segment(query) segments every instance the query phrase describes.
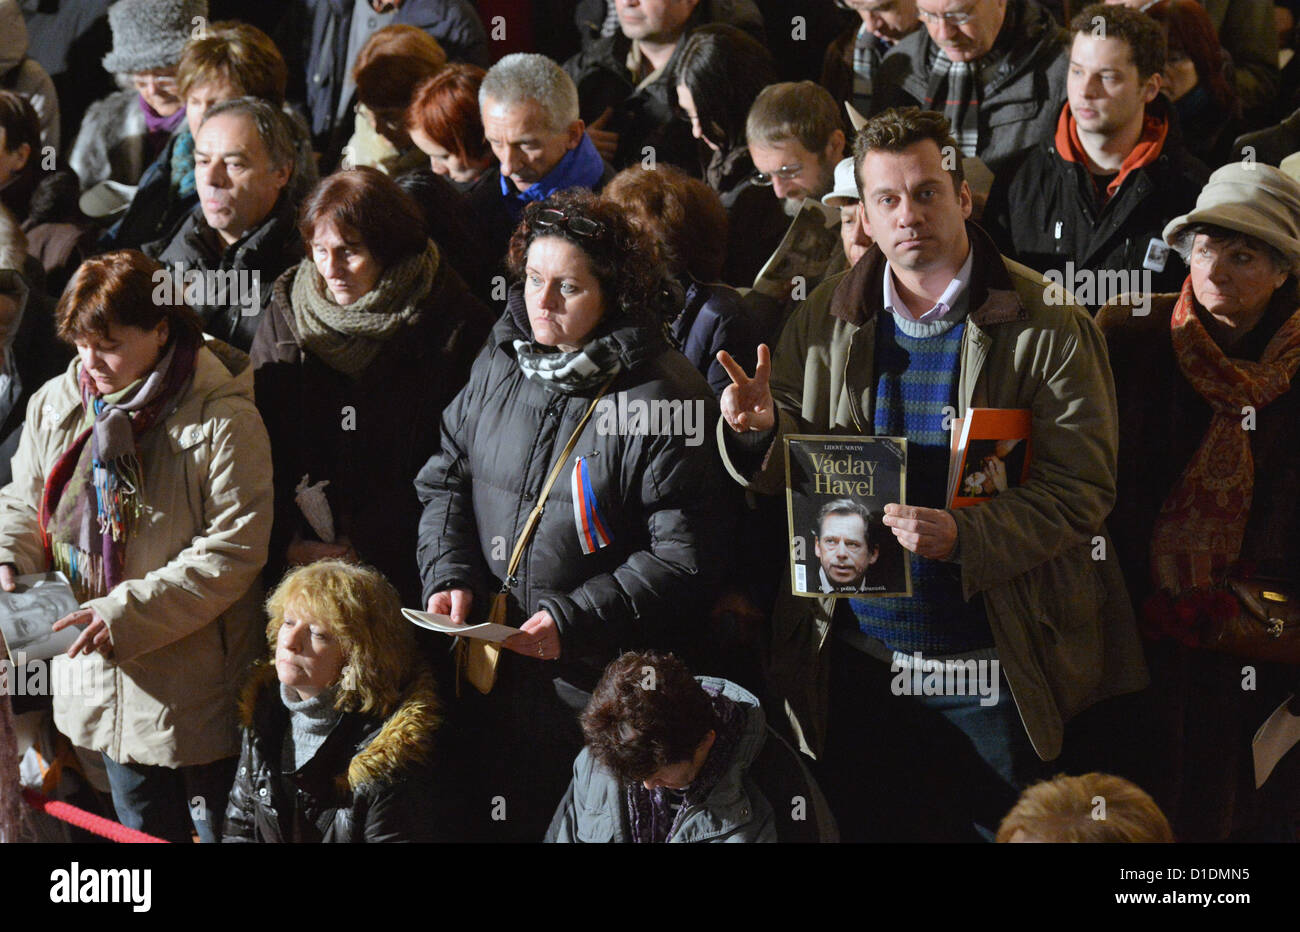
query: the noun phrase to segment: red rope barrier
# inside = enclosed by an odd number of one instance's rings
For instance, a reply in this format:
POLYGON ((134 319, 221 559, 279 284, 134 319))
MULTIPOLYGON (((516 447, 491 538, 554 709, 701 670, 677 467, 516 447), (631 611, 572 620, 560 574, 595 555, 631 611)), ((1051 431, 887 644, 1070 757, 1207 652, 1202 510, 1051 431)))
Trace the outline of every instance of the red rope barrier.
POLYGON ((57 819, 70 823, 92 833, 107 838, 116 843, 168 843, 164 840, 136 830, 131 829, 111 820, 93 814, 67 803, 52 799, 31 788, 24 788, 22 792, 24 800, 31 808, 57 819))

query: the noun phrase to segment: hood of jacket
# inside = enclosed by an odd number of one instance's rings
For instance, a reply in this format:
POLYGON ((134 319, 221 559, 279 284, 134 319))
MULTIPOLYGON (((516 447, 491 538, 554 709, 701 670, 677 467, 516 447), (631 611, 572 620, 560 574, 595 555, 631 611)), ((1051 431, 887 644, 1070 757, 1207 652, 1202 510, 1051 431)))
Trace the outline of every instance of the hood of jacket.
POLYGON ((28 34, 21 10, 16 0, 0 0, 0 75, 7 73, 21 62, 28 52, 28 34))
MULTIPOLYGON (((382 720, 377 716, 366 716, 375 722, 375 727, 366 729, 367 740, 363 741, 349 763, 346 772, 346 785, 355 795, 361 788, 393 785, 402 774, 430 762, 432 758, 434 735, 443 721, 432 673, 422 669, 408 684, 395 710, 382 720)), ((261 736, 282 735, 288 721, 288 713, 280 699, 279 682, 274 665, 260 662, 241 693, 239 715, 241 724, 261 736)))
MULTIPOLYGON (((613 336, 624 371, 632 371, 655 358, 670 348, 662 326, 656 326, 648 319, 626 319, 612 320, 607 316, 598 324, 591 337, 613 336)), ((532 333, 521 285, 513 285, 508 293, 506 310, 492 330, 490 341, 499 346, 512 357, 516 354, 513 345, 515 340, 532 341, 532 333)))

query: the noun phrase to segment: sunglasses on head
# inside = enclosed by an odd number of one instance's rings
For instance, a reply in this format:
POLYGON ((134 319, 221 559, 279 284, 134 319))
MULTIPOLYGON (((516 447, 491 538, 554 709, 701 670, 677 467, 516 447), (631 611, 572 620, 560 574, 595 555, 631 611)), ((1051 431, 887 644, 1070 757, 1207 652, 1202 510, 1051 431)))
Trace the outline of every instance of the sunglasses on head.
POLYGON ((550 208, 539 211, 536 215, 534 221, 537 227, 546 229, 551 228, 564 228, 577 235, 584 237, 598 237, 604 233, 606 227, 603 223, 578 215, 570 216, 558 209, 550 208))

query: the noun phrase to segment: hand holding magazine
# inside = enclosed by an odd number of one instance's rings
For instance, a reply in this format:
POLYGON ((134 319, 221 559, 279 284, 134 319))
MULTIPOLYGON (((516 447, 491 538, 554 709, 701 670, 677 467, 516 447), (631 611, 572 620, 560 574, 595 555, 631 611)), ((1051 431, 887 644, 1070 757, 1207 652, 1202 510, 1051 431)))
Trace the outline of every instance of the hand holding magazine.
POLYGON ((64 574, 56 572, 15 577, 16 589, 11 592, 0 590, 0 647, 7 653, 0 653, 0 657, 8 656, 17 663, 45 660, 66 652, 83 632, 81 628, 72 626, 57 632, 51 630, 55 622, 79 609, 80 605, 64 574))

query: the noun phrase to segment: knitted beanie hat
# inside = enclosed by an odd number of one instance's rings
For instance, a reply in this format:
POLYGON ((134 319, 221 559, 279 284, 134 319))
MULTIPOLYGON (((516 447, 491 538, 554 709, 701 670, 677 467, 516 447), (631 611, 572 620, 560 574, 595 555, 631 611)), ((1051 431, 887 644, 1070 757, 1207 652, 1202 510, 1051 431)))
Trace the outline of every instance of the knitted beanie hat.
POLYGON ((1271 245, 1290 261, 1293 269, 1300 268, 1300 184, 1275 167, 1261 163, 1230 162, 1214 171, 1199 195, 1194 210, 1170 221, 1162 233, 1167 244, 1175 245, 1179 233, 1188 225, 1206 223, 1253 236, 1271 245))
POLYGON ((108 16, 113 38, 113 49, 102 60, 103 66, 110 74, 131 74, 174 66, 179 62, 183 48, 198 26, 194 19, 200 17, 206 20, 208 13, 208 0, 119 0, 109 7, 108 16))

